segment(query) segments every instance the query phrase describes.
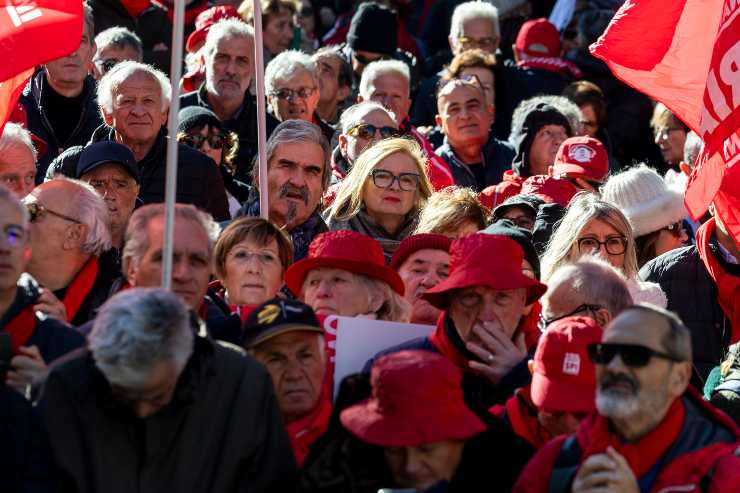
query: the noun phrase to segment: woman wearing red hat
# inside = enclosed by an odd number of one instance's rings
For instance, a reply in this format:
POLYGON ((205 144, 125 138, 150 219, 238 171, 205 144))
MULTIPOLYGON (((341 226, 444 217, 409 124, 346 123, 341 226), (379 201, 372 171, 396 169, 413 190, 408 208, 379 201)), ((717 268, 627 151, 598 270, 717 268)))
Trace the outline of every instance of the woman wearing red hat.
POLYGON ((414 491, 457 492, 489 491, 494 492, 509 492, 517 474, 534 451, 527 443, 510 433, 498 420, 485 423, 465 404, 461 383, 461 371, 446 358, 428 351, 400 351, 378 359, 372 368, 370 397, 345 409, 339 413, 341 428, 331 432, 330 439, 320 443, 305 467, 301 482, 301 492, 375 493, 382 488, 408 488, 414 491))
POLYGON ((431 186, 426 173, 425 160, 418 145, 409 139, 392 138, 378 142, 362 153, 341 185, 331 208, 328 212, 327 223, 331 230, 350 230, 365 234, 377 240, 381 244, 388 262, 401 241, 412 234, 417 224, 419 212, 431 194, 431 186))
POLYGON ((385 264, 383 252, 378 242, 365 235, 351 231, 331 231, 317 236, 311 243, 307 257, 291 266, 285 274, 286 286, 315 310, 317 315, 363 316, 383 320, 406 322, 410 319, 411 309, 409 303, 403 298, 404 284, 398 274, 385 264))

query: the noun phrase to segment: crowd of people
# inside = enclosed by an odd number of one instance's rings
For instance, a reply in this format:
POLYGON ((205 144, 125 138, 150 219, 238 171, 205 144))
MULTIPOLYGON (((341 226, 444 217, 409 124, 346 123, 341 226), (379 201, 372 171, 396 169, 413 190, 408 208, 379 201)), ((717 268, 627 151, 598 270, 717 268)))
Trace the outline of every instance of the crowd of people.
POLYGON ((173 0, 86 0, 81 44, 73 53, 36 68, 0 137, 0 492, 122 492, 126 491, 360 493, 392 492, 735 493, 740 487, 740 246, 713 208, 697 221, 689 217, 682 198, 703 141, 666 107, 622 83, 588 51, 623 2, 619 0, 377 0, 260 0, 266 101, 266 190, 260 190, 252 0, 185 0, 186 39, 183 80, 169 80, 173 0), (382 327, 427 327, 427 335, 384 347, 335 382, 336 316, 382 327), (178 150, 171 289, 161 288, 164 259, 166 156, 172 138, 178 150), (174 83, 181 88, 179 115, 170 115, 174 83), (177 118, 177 135, 168 135, 167 118, 177 118))

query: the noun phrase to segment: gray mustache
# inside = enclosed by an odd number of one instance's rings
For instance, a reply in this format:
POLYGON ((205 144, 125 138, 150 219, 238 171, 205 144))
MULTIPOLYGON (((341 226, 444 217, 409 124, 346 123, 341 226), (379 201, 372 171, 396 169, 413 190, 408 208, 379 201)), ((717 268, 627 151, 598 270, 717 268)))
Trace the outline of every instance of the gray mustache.
POLYGON ((279 198, 283 198, 290 194, 299 194, 306 205, 309 198, 309 192, 307 187, 297 187, 289 183, 286 183, 281 186, 279 198))

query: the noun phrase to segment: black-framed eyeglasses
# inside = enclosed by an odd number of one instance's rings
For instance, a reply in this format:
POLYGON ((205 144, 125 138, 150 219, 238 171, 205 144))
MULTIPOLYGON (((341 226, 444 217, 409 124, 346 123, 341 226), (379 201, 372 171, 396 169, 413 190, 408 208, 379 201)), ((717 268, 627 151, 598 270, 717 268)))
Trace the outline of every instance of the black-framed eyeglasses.
POLYGON ((10 224, 3 228, 2 232, 2 236, 5 240, 8 245, 12 248, 18 247, 22 243, 26 233, 24 229, 20 225, 10 224))
POLYGON ((612 255, 621 255, 626 251, 627 243, 626 237, 620 236, 611 236, 604 241, 600 241, 596 238, 591 237, 581 238, 577 240, 580 253, 585 254, 590 254, 599 251, 602 245, 604 246, 607 252, 612 255))
POLYGON ((680 362, 684 361, 683 359, 669 354, 654 350, 645 346, 634 344, 602 343, 595 343, 587 347, 589 358, 594 364, 601 365, 608 365, 618 353, 625 365, 632 367, 644 367, 650 362, 651 358, 656 357, 675 362, 680 362))
POLYGON ((82 222, 76 219, 71 217, 52 210, 36 201, 37 202, 32 202, 24 203, 27 209, 29 214, 29 219, 31 223, 35 223, 39 219, 46 213, 51 214, 65 220, 78 224, 82 224, 82 222))
POLYGON ((191 147, 199 149, 206 141, 212 149, 220 149, 224 148, 225 138, 224 134, 213 133, 206 136, 199 134, 187 134, 181 138, 183 143, 191 147))
POLYGON ((387 170, 376 169, 371 172, 372 179, 375 186, 382 189, 386 189, 391 188, 394 182, 397 181, 401 190, 404 191, 414 191, 418 188, 420 180, 420 175, 416 173, 400 173, 398 176, 387 170))
POLYGON ((288 100, 297 98, 304 99, 308 98, 316 91, 316 87, 304 87, 297 90, 287 89, 287 88, 276 90, 271 93, 272 96, 282 100, 288 100))
POLYGON ((593 304, 581 304, 572 311, 566 314, 557 317, 545 318, 543 313, 540 314, 538 322, 538 327, 543 333, 547 328, 548 326, 555 322, 563 319, 569 317, 585 312, 589 312, 594 313, 603 307, 602 306, 593 304))
POLYGON ((367 140, 373 139, 378 132, 379 132, 381 138, 384 139, 398 136, 400 132, 396 129, 388 126, 378 127, 374 125, 365 123, 361 123, 351 128, 347 131, 348 135, 361 138, 367 140))

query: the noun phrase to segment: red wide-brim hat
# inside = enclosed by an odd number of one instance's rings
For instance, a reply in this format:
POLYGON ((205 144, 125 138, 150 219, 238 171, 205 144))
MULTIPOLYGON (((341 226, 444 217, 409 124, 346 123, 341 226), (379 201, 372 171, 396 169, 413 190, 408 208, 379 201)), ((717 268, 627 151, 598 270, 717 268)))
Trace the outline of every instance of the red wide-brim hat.
POLYGON ((324 267, 344 270, 363 275, 385 282, 397 293, 402 296, 405 290, 403 281, 393 269, 385 265, 385 258, 382 248, 378 242, 371 237, 349 230, 332 231, 318 235, 311 243, 307 258, 297 262, 289 267, 285 275, 285 281, 288 288, 296 295, 300 295, 307 274, 311 270, 324 267))
POLYGON ((424 293, 422 297, 438 309, 445 310, 449 307, 449 294, 457 290, 477 286, 485 286, 496 290, 527 289, 527 306, 542 296, 547 289, 546 285, 533 278, 527 276, 522 272, 523 250, 515 240, 505 236, 479 233, 454 241, 451 248, 450 269, 449 277, 424 293))

